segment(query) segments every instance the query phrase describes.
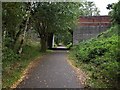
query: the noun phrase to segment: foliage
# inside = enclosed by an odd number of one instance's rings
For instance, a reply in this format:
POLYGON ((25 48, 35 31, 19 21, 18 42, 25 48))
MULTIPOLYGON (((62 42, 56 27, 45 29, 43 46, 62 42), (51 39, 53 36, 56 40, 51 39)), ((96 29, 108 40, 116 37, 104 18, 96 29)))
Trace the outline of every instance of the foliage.
POLYGON ((69 43, 67 46, 68 50, 69 49, 72 47, 72 43, 69 43))
POLYGON ((118 24, 120 24, 120 16, 119 18, 120 12, 120 1, 113 6, 113 11, 111 15, 113 19, 113 23, 114 22, 118 24))
MULTIPOLYGON (((3 10, 2 13, 2 26, 3 48, 3 87, 10 87, 14 82, 15 81, 20 78, 21 73, 23 69, 27 66, 30 61, 30 60, 34 58, 40 54, 38 44, 37 46, 33 44, 37 44, 35 42, 29 43, 29 46, 27 43, 28 41, 25 42, 26 37, 26 33, 29 29, 34 30, 36 30, 40 37, 42 42, 41 43, 41 49, 42 49, 46 50, 44 48, 45 45, 47 49, 46 43, 47 35, 50 33, 58 32, 59 33, 68 33, 75 25, 79 16, 81 11, 79 7, 81 6, 81 3, 72 3, 68 2, 66 3, 60 2, 62 3, 56 2, 37 2, 33 3, 27 2, 3 2, 2 5, 3 10), (22 53, 17 53, 22 50, 22 53)), ((68 43, 67 42, 69 38, 66 37, 64 37, 64 43, 68 43)), ((69 33, 68 36, 69 37, 69 33)))
MULTIPOLYGON (((82 16, 88 16, 99 15, 99 11, 100 12, 96 6, 95 6, 94 2, 84 1, 82 2, 81 3, 79 7, 79 11, 78 15, 79 14, 78 16, 84 15, 82 16)), ((60 29, 57 33, 56 35, 55 33, 55 41, 57 44, 61 42, 65 45, 67 45, 71 43, 72 43, 72 39, 73 29, 74 29, 72 24, 71 23, 69 27, 72 25, 72 28, 67 28, 69 29, 67 30, 66 31, 67 27, 64 31, 60 31, 60 29)), ((69 19, 71 18, 69 17, 68 17, 69 19)), ((59 27, 62 28, 64 27, 59 27)))
POLYGON ((22 22, 25 17, 24 16, 26 12, 25 11, 26 7, 25 9, 25 4, 23 3, 17 3, 19 2, 14 3, 16 2, 12 3, 13 2, 7 3, 5 2, 2 4, 3 10, 2 14, 3 13, 2 17, 3 15, 2 19, 3 23, 2 21, 3 27, 3 31, 2 29, 3 35, 3 41, 4 45, 8 47, 9 48, 14 49, 14 47, 15 43, 19 36, 22 31, 20 27, 20 26, 22 22))
POLYGON ((118 38, 120 38, 120 36, 118 36, 118 30, 120 29, 119 26, 115 26, 111 28, 111 29, 106 32, 102 33, 96 38, 91 39, 87 41, 82 42, 77 46, 73 47, 72 51, 71 49, 71 54, 74 58, 75 61, 77 65, 78 66, 82 68, 87 72, 90 77, 90 79, 88 79, 88 85, 95 88, 104 88, 109 87, 116 88, 120 88, 119 86, 120 68, 120 50, 118 46, 118 38))
POLYGON ((83 16, 96 16, 100 15, 100 13, 99 15, 100 11, 96 6, 94 2, 88 1, 84 1, 83 0, 82 5, 80 8, 82 17, 83 16))
MULTIPOLYGON (((35 58, 36 56, 40 55, 40 53, 38 47, 39 46, 30 46, 32 44, 29 44, 29 46, 25 44, 25 41, 24 43, 23 50, 22 54, 17 54, 18 51, 21 43, 21 39, 23 36, 23 32, 25 31, 27 18, 29 17, 28 10, 29 12, 29 3, 17 2, 3 2, 2 5, 3 10, 2 13, 2 30, 3 44, 2 49, 3 53, 2 60, 3 64, 2 65, 3 67, 2 78, 3 76, 2 80, 3 88, 5 88, 10 87, 13 83, 19 79, 21 74, 25 67, 29 64, 30 60, 35 58), (31 51, 32 49, 32 53, 31 51)), ((30 21, 29 24, 30 26, 30 21)))
POLYGON ((3 61, 2 59, 3 64, 2 69, 3 67, 2 74, 3 74, 2 76, 2 80, 3 88, 10 88, 12 84, 18 80, 19 79, 20 79, 22 72, 28 65, 31 61, 32 60, 37 57, 41 55, 43 55, 39 52, 39 48, 38 45, 34 45, 30 44, 28 45, 24 45, 23 49, 23 53, 18 55, 18 53, 17 55, 14 51, 13 53, 13 50, 6 48, 3 49, 3 61))
MULTIPOLYGON (((29 41, 23 42, 26 38, 25 36, 28 29, 30 29, 38 31, 40 37, 47 35, 51 32, 62 31, 64 32, 65 31, 72 26, 74 26, 75 21, 77 18, 79 10, 78 11, 79 4, 73 3, 47 3, 41 2, 37 3, 17 2, 3 2, 2 5, 3 10, 2 15, 2 24, 3 28, 2 32, 3 42, 3 74, 3 87, 10 87, 14 82, 20 78, 21 73, 24 69, 29 63, 31 59, 35 58, 36 56, 40 55, 39 48, 38 46, 29 46, 32 44, 26 45, 27 44, 25 43, 29 41), (21 47, 22 45, 22 53, 18 54, 17 53, 21 47), (24 39, 23 41, 23 37, 25 37, 24 39), (31 10, 32 7, 32 12, 31 10), (32 22, 32 27, 31 25, 32 22)), ((45 46, 45 44, 42 45, 45 46)))
POLYGON ((113 23, 118 24, 120 24, 120 16, 119 18, 120 12, 120 1, 119 1, 116 3, 108 4, 107 9, 110 9, 108 10, 112 9, 109 14, 110 14, 110 15, 112 18, 113 23))
POLYGON ((80 3, 74 3, 66 2, 68 3, 58 2, 50 2, 52 3, 48 2, 49 3, 42 2, 38 2, 40 3, 36 3, 34 4, 33 15, 34 29, 38 32, 39 36, 41 39, 41 50, 42 48, 45 52, 45 50, 47 46, 46 45, 47 38, 49 33, 62 32, 66 32, 74 26, 78 17, 79 17, 79 14, 80 10, 79 12, 80 3))
MULTIPOLYGON (((36 2, 32 3, 28 2, 9 2, 11 3, 4 2, 2 6, 3 8, 2 19, 3 17, 3 44, 7 47, 19 53, 22 51, 22 47, 24 43, 25 36, 28 29, 35 30, 36 30, 39 35, 39 36, 41 39, 41 50, 44 51, 46 50, 47 46, 47 42, 49 34, 51 33, 53 34, 57 32, 58 33, 65 33, 68 35, 67 33, 70 32, 72 35, 72 31, 74 27, 77 23, 77 19, 78 19, 80 15, 87 15, 89 14, 87 10, 90 8, 91 13, 99 13, 94 3, 92 2, 83 2, 85 3, 79 2, 80 3, 72 2, 65 2, 67 3, 61 2, 36 2), (86 11, 86 14, 85 13, 86 11)), ((64 39, 66 45, 66 43, 67 39, 64 39)))
POLYGON ((67 33, 55 33, 55 42, 58 46, 59 43, 61 43, 66 46, 67 45, 71 43, 72 43, 72 34, 71 36, 70 32, 65 32, 67 33))

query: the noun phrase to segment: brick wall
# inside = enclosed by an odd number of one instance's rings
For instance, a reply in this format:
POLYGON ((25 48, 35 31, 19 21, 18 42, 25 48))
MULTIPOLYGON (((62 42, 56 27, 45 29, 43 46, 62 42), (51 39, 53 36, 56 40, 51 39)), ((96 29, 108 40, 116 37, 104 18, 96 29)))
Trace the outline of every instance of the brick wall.
POLYGON ((110 21, 111 23, 110 18, 109 16, 82 16, 78 21, 78 25, 77 26, 73 32, 73 44, 75 45, 84 40, 86 40, 92 38, 96 36, 100 33, 106 31, 110 26, 111 25, 110 21))

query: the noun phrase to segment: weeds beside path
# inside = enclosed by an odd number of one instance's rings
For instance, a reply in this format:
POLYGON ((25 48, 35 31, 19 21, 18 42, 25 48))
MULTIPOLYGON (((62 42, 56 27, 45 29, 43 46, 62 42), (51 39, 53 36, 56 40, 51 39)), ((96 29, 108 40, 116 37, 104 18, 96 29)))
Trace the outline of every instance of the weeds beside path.
POLYGON ((119 27, 120 26, 116 26, 112 27, 107 31, 100 34, 95 38, 85 41, 82 42, 72 48, 70 52, 70 56, 72 57, 76 67, 77 67, 85 71, 89 77, 88 79, 87 77, 87 86, 91 87, 92 88, 116 88, 116 89, 120 88, 119 80, 120 74, 120 64, 119 59, 120 61, 120 56, 119 54, 120 50, 118 46, 119 42, 118 39, 120 36, 118 35, 119 27))
POLYGON ((74 69, 77 76, 79 80, 83 87, 84 88, 86 88, 87 87, 86 82, 86 81, 88 77, 86 73, 81 69, 77 67, 76 68, 76 63, 75 62, 71 57, 70 55, 68 56, 69 60, 68 61, 69 63, 73 68, 74 69))
POLYGON ((24 75, 26 75, 27 70, 28 72, 28 67, 29 69, 34 66, 34 63, 37 63, 40 57, 46 53, 42 53, 38 50, 40 50, 38 46, 34 46, 26 45, 23 47, 23 53, 20 55, 15 55, 13 51, 12 53, 12 49, 11 51, 9 50, 6 51, 8 52, 3 53, 7 56, 4 56, 3 61, 3 65, 2 80, 2 87, 5 88, 15 87, 24 77, 24 75))

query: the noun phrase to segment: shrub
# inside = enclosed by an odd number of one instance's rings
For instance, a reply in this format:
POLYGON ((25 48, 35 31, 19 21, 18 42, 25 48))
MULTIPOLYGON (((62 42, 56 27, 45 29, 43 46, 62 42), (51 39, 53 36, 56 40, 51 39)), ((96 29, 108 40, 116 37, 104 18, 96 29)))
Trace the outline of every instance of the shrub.
POLYGON ((109 87, 120 88, 118 84, 120 84, 119 82, 120 72, 120 50, 118 46, 119 40, 118 42, 118 38, 120 38, 120 36, 118 36, 118 30, 120 29, 119 26, 115 26, 113 27, 112 27, 107 31, 97 36, 99 37, 95 38, 94 38, 84 42, 82 42, 78 45, 72 48, 71 53, 71 54, 75 54, 71 56, 73 56, 77 66, 81 67, 83 69, 87 72, 88 72, 91 79, 89 80, 88 81, 89 86, 94 87, 109 87))

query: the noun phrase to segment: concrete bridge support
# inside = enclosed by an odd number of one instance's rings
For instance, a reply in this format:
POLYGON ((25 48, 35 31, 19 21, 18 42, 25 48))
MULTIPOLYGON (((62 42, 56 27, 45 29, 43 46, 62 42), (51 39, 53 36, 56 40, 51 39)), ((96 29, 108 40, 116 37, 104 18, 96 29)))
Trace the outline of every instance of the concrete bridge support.
POLYGON ((110 21, 110 17, 108 16, 86 16, 84 17, 85 16, 81 17, 80 18, 78 25, 73 32, 73 45, 75 45, 84 40, 85 40, 95 37, 102 32, 106 31, 110 26, 111 25, 110 21))

